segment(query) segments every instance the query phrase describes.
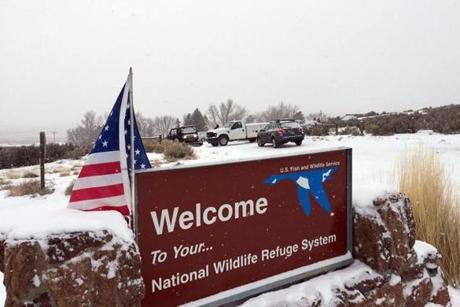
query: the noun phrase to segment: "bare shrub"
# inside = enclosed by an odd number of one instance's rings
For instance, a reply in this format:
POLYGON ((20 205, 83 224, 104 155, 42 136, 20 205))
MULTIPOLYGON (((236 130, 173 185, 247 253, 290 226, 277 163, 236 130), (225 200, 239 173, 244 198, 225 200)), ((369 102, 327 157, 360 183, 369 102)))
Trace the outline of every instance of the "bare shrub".
POLYGON ((80 171, 82 167, 82 165, 74 165, 71 167, 71 171, 80 171))
POLYGON ((162 166, 161 165, 161 161, 159 160, 152 160, 154 161, 150 161, 150 163, 152 167, 153 168, 162 166))
POLYGON ((144 140, 143 142, 146 152, 152 152, 159 153, 163 153, 164 148, 162 147, 165 147, 161 144, 167 140, 161 142, 154 140, 144 140))
POLYGON ((0 191, 5 190, 9 190, 13 187, 12 186, 11 184, 7 184, 3 185, 0 185, 0 191))
POLYGON ((19 172, 15 171, 9 171, 5 176, 9 179, 17 179, 21 178, 21 174, 19 172))
POLYGON ((59 172, 60 177, 63 177, 70 176, 71 172, 70 174, 70 170, 63 170, 59 172))
POLYGON ((192 147, 186 144, 166 139, 160 142, 154 141, 145 142, 144 146, 147 152, 152 152, 164 154, 166 160, 171 161, 175 161, 179 159, 194 159, 196 158, 192 147))
POLYGON ((25 172, 22 176, 22 178, 35 178, 39 177, 39 175, 31 171, 29 171, 25 172))
POLYGON ((38 180, 29 180, 21 183, 17 185, 11 186, 9 190, 8 196, 13 197, 18 196, 33 195, 37 194, 42 195, 49 194, 53 192, 53 190, 48 188, 42 189, 41 188, 40 181, 38 180))
POLYGON ((163 153, 165 157, 168 161, 175 161, 179 159, 194 159, 195 155, 193 150, 191 146, 178 142, 176 142, 168 140, 163 140, 161 144, 163 148, 163 153))
POLYGON ((12 182, 11 180, 3 179, 5 178, 0 178, 0 190, 9 190, 11 188, 12 182))
POLYGON ((399 189, 408 195, 411 200, 417 227, 417 239, 425 241, 437 247, 443 256, 441 264, 444 271, 451 285, 458 287, 460 282, 460 199, 453 182, 435 151, 420 147, 413 151, 407 152, 402 156, 397 169, 397 174, 399 189))

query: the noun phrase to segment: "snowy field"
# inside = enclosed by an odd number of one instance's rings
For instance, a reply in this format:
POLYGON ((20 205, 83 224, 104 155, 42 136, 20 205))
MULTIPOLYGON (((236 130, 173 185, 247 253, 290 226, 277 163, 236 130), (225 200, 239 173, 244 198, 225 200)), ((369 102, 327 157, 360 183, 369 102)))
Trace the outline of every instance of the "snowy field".
MULTIPOLYGON (((308 137, 301 146, 287 144, 278 149, 268 147, 260 148, 254 143, 230 143, 225 147, 213 147, 208 144, 194 148, 197 159, 172 163, 166 163, 161 154, 149 154, 149 158, 158 162, 162 165, 206 163, 216 161, 245 159, 284 154, 296 152, 300 153, 346 146, 353 148, 353 186, 355 190, 361 185, 374 185, 383 184, 395 188, 394 174, 396 165, 402 153, 408 150, 418 150, 421 146, 434 149, 450 172, 460 193, 460 135, 444 135, 425 133, 406 134, 384 137, 360 136, 356 137, 346 136, 308 137)), ((46 165, 47 173, 46 177, 47 185, 55 190, 51 195, 31 197, 27 196, 19 197, 7 197, 7 191, 0 190, 0 233, 7 233, 9 237, 23 238, 31 235, 42 236, 51 231, 72 231, 108 227, 123 236, 128 236, 122 226, 124 220, 108 215, 99 215, 89 212, 77 219, 82 223, 58 223, 54 224, 48 219, 40 219, 46 215, 51 216, 58 220, 70 211, 65 209, 69 197, 64 194, 65 190, 71 181, 76 178, 83 161, 61 160, 46 165), (94 218, 87 218, 90 214, 94 218)), ((0 178, 10 181, 10 184, 17 184, 26 179, 15 178, 28 171, 38 172, 38 165, 10 170, 0 170, 0 178)), ((3 305, 5 293, 2 284, 3 277, 0 273, 0 305, 3 305)), ((460 296, 457 292, 457 300, 460 296)))

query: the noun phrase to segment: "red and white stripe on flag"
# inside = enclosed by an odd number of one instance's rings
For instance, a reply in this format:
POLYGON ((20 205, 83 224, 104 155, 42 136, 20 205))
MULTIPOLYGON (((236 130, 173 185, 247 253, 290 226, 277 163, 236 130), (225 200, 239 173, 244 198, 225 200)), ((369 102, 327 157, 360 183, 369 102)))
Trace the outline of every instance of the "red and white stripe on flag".
POLYGON ((129 107, 128 102, 128 94, 132 85, 130 78, 128 78, 115 103, 100 134, 87 158, 73 187, 68 206, 70 208, 88 211, 105 210, 114 210, 118 211, 124 215, 129 216, 131 211, 130 201, 130 184, 127 163, 127 152, 126 135, 129 128, 125 124, 131 122, 126 118, 129 107))
POLYGON ((82 168, 79 176, 74 184, 73 190, 69 202, 69 208, 79 209, 87 211, 108 210, 114 210, 118 211, 124 215, 129 215, 130 213, 128 202, 125 191, 120 160, 120 151, 110 151, 106 152, 91 153, 86 160, 85 164, 82 168))

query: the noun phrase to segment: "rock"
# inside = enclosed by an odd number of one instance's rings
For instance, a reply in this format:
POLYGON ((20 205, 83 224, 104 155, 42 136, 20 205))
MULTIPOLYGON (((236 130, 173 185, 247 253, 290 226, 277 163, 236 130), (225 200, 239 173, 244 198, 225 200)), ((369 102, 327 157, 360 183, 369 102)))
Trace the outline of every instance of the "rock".
MULTIPOLYGON (((416 230, 409 199, 402 194, 396 193, 387 193, 364 206, 355 206, 353 220, 354 239, 353 246, 353 255, 358 260, 348 268, 322 276, 304 283, 291 292, 290 288, 267 294, 269 304, 263 306, 352 306, 356 307, 379 306, 424 306, 430 303, 445 306, 450 306, 450 299, 446 280, 440 266, 440 255, 434 246, 415 240, 416 230)), ((4 282, 7 292, 6 306, 139 306, 144 296, 145 286, 140 271, 141 266, 139 253, 136 244, 132 241, 127 242, 106 231, 84 232, 54 235, 42 240, 27 240, 17 241, 6 239, 0 235, 0 270, 4 272, 4 282)), ((267 301, 261 295, 246 302, 262 303, 267 301)))
POLYGON ((443 285, 443 286, 433 293, 432 292, 432 296, 429 302, 443 306, 449 306, 450 304, 450 296, 448 291, 448 287, 445 285, 443 285))
POLYGON ((403 286, 399 277, 395 275, 393 275, 386 280, 382 275, 367 273, 360 276, 356 276, 352 280, 345 282, 345 292, 344 290, 346 306, 362 307, 367 306, 400 306, 404 304, 403 291, 403 286))
POLYGON ((134 242, 126 242, 105 231, 99 232, 82 232, 50 236, 43 240, 26 240, 18 242, 11 240, 6 240, 4 244, 4 281, 7 292, 6 306, 22 306, 32 303, 41 306, 139 306, 144 295, 145 289, 140 270, 140 255, 134 242))
POLYGON ((406 303, 405 306, 410 307, 414 307, 423 306, 428 303, 430 299, 433 286, 430 277, 425 277, 411 282, 406 284, 404 290, 404 294, 406 303))
POLYGON ((26 302, 33 302, 42 296, 43 292, 43 286, 41 283, 41 274, 46 268, 46 257, 41 248, 38 242, 25 242, 9 245, 6 240, 4 255, 4 282, 7 293, 6 306, 15 305, 20 305, 26 302))
POLYGON ((378 272, 384 274, 398 274, 405 269, 409 270, 413 265, 416 259, 413 247, 415 240, 415 224, 409 199, 405 195, 398 193, 389 193, 373 201, 372 206, 370 205, 364 208, 359 207, 355 207, 353 228, 354 234, 354 244, 353 251, 354 257, 362 261, 378 272))

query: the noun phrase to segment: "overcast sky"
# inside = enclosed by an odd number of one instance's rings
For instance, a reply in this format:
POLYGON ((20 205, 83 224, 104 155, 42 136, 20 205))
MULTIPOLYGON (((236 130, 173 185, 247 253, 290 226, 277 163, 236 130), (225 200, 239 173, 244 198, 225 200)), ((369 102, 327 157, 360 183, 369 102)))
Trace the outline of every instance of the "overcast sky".
POLYGON ((356 0, 319 1, 227 0, 144 1, 60 0, 0 0, 0 132, 39 129, 62 131, 75 125, 87 109, 102 113, 110 110, 131 66, 134 70, 134 95, 136 110, 149 117, 166 114, 181 116, 197 107, 204 110, 212 103, 217 103, 230 98, 254 112, 281 101, 300 105, 305 113, 323 111, 336 115, 345 113, 388 110, 394 111, 460 102, 460 1, 387 0, 383 1, 356 0))

